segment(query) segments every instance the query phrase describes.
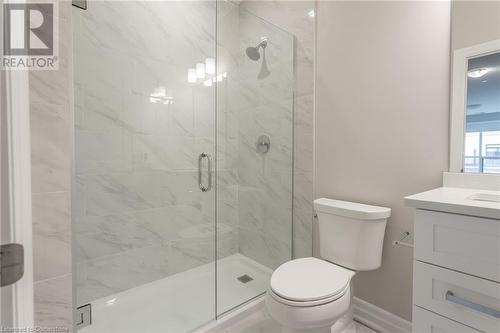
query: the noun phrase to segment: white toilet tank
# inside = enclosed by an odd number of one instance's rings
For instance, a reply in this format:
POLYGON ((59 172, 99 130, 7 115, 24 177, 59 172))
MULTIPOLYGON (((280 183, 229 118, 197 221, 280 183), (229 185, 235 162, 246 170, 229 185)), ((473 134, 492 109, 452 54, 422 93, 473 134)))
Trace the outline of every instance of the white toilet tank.
POLYGON ((337 200, 323 198, 314 200, 314 207, 318 216, 319 236, 319 256, 326 260, 357 271, 372 270, 381 267, 383 242, 387 220, 391 213, 391 209, 387 208, 337 200))

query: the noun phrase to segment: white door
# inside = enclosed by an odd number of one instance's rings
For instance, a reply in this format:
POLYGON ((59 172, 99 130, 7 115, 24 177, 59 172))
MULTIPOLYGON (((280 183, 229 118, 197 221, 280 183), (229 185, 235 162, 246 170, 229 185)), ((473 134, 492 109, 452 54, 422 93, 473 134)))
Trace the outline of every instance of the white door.
POLYGON ((29 124, 29 94, 28 71, 8 71, 0 70, 0 206, 0 241, 1 249, 0 264, 1 268, 0 289, 0 327, 27 328, 33 327, 33 281, 31 195, 30 129, 29 124))

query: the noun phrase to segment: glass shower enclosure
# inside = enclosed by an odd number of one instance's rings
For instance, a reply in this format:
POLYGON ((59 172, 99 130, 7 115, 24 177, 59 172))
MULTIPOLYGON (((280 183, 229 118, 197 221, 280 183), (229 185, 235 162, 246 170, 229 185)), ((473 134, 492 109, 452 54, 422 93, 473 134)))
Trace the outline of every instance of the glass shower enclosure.
POLYGON ((92 312, 92 324, 85 321, 79 326, 82 332, 188 332, 208 322, 265 292, 272 269, 291 258, 292 247, 294 46, 292 35, 229 1, 90 1, 86 10, 73 7, 75 139, 73 217, 77 275, 76 292, 77 314, 92 312))

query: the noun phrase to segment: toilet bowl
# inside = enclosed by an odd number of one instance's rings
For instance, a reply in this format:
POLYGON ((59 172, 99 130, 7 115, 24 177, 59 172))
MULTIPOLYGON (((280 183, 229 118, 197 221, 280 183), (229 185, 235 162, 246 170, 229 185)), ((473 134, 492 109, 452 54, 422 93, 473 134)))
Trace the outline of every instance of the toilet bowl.
POLYGON ((287 332, 293 331, 300 332, 330 332, 330 328, 336 321, 347 313, 350 307, 351 289, 350 281, 355 272, 320 259, 310 257, 293 260, 280 266, 272 275, 266 298, 266 306, 271 316, 280 323, 287 327, 287 332), (291 275, 295 278, 290 279, 291 275))
POLYGON ((390 215, 390 208, 380 207, 323 198, 315 200, 314 206, 318 215, 319 249, 320 258, 309 257, 292 260, 281 265, 273 272, 265 299, 266 306, 271 317, 283 325, 286 332, 320 333, 341 332, 352 320, 351 299, 352 292, 351 280, 357 270, 371 270, 379 268, 381 264, 382 248, 387 219, 390 215))

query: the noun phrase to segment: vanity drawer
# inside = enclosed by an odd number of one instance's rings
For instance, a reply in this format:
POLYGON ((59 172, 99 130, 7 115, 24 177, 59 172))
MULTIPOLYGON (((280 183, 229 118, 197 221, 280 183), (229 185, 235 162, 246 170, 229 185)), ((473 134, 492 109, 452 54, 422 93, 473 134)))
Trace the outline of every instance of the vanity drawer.
POLYGON ((432 333, 436 332, 449 333, 476 333, 481 332, 462 324, 456 322, 444 317, 416 306, 414 306, 413 309, 412 332, 415 333, 432 333))
POLYGON ((466 325, 484 332, 500 332, 500 283, 487 280, 417 261, 415 261, 414 270, 414 283, 413 290, 414 304, 418 306, 439 314, 466 325))
POLYGON ((500 282, 500 220, 491 219, 417 209, 415 213, 415 259, 435 264, 463 272, 500 282))

